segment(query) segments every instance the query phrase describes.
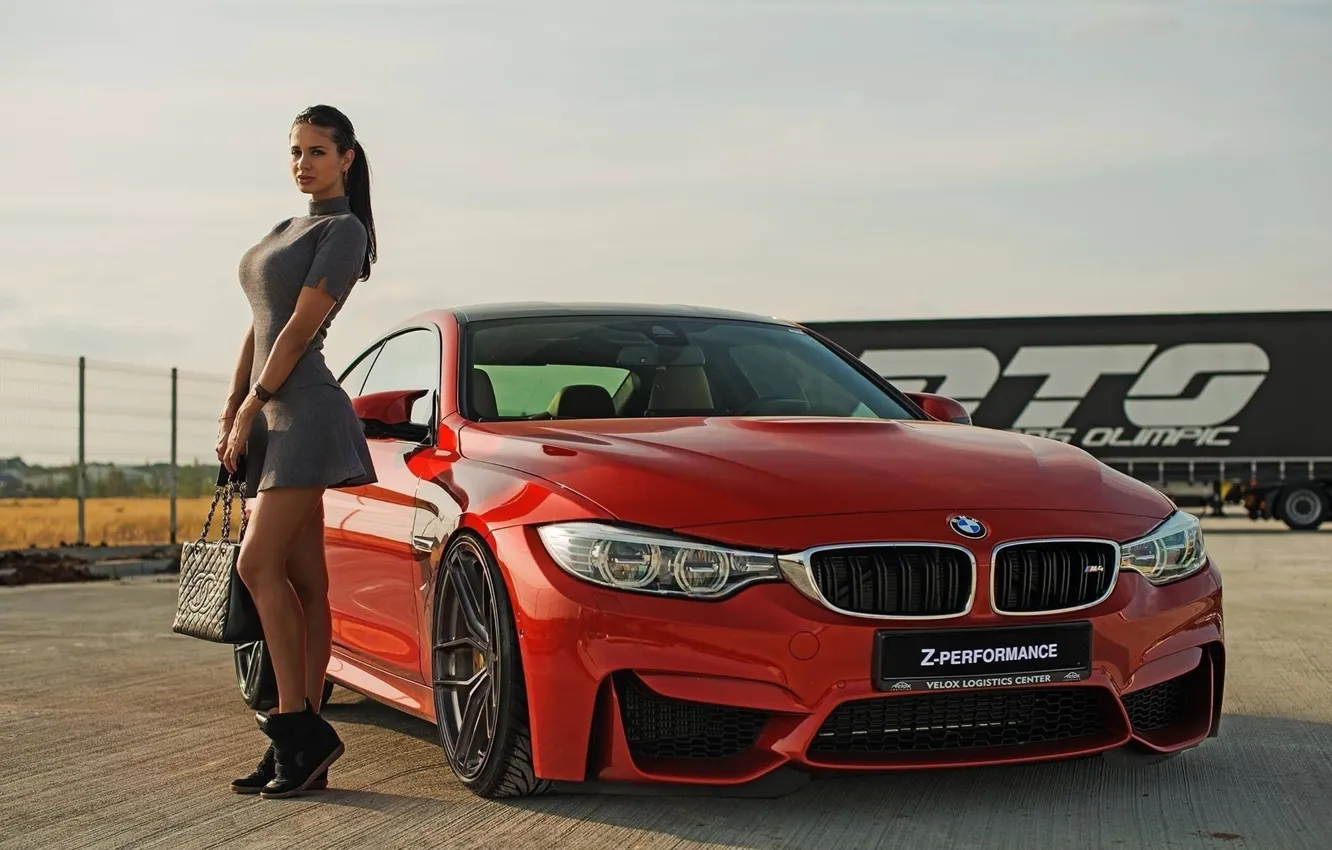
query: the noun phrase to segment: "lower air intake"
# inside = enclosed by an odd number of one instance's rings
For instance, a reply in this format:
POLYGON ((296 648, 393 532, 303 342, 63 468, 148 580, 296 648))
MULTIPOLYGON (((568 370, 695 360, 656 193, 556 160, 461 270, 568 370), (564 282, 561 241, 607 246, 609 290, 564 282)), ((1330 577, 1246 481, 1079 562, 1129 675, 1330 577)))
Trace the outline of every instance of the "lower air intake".
POLYGON ((721 759, 737 755, 754 746, 769 716, 764 711, 672 699, 653 693, 633 674, 618 674, 614 680, 620 705, 621 718, 631 755, 635 758, 672 759, 721 759))
POLYGON ((969 750, 1051 743, 1104 736, 1110 727, 1104 691, 1098 687, 1075 687, 898 696, 857 700, 839 706, 822 725, 810 750, 811 754, 852 756, 969 750))
POLYGON ((1171 726, 1185 719, 1188 707, 1185 681, 1193 674, 1189 673, 1157 684, 1127 695, 1122 698, 1133 729, 1137 733, 1149 732, 1171 726))

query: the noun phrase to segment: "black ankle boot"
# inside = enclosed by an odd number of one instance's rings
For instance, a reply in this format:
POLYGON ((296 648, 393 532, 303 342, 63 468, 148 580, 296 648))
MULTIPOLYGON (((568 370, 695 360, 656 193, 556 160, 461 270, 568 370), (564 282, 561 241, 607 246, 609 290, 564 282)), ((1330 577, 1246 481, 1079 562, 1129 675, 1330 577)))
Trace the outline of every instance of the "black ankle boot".
POLYGON ((313 711, 307 699, 304 709, 300 712, 271 713, 263 725, 265 733, 272 740, 275 757, 274 777, 262 787, 261 796, 266 799, 292 797, 310 789, 326 774, 327 768, 344 752, 344 745, 330 724, 313 711))
MULTIPOLYGON (((257 767, 249 775, 233 780, 230 787, 233 792, 241 794, 258 794, 276 775, 276 755, 274 746, 270 743, 257 767)), ((327 786, 327 771, 323 770, 310 784, 307 790, 324 790, 327 786)), ((256 712, 255 717, 259 728, 267 735, 267 715, 261 712, 256 712)))
POLYGON ((254 770, 247 776, 235 779, 231 783, 230 787, 233 792, 241 794, 257 794, 275 776, 275 761, 274 748, 270 745, 266 750, 261 760, 254 770))
MULTIPOLYGON (((253 772, 246 776, 233 780, 230 787, 233 792, 240 794, 257 794, 276 776, 276 763, 274 747, 270 744, 261 761, 253 772)), ((327 770, 318 775, 310 784, 308 790, 322 790, 327 788, 327 770)))

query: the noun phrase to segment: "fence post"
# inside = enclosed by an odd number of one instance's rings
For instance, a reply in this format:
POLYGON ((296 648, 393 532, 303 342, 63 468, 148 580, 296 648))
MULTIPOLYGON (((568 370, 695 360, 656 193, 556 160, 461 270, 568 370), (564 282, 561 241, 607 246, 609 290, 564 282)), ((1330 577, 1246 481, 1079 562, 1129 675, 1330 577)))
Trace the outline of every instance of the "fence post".
POLYGON ((169 525, 170 543, 174 545, 177 541, 178 462, 177 450, 178 446, 178 369, 174 366, 171 370, 171 408, 170 431, 170 473, 169 477, 170 499, 170 516, 169 525))
POLYGON ((86 394, 85 389, 86 359, 83 355, 78 360, 78 456, 77 471, 78 527, 77 545, 86 545, 85 505, 87 493, 86 474, 86 421, 86 394))

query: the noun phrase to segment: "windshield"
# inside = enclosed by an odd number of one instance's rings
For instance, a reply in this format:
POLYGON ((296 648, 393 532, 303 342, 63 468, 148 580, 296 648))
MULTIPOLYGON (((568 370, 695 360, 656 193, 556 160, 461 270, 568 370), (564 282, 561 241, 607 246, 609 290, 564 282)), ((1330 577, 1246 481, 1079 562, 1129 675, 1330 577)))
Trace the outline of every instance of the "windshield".
POLYGON ((795 327, 746 321, 643 316, 580 316, 487 320, 466 325, 464 385, 465 415, 475 420, 724 416, 799 416, 915 419, 904 405, 824 344, 795 327))

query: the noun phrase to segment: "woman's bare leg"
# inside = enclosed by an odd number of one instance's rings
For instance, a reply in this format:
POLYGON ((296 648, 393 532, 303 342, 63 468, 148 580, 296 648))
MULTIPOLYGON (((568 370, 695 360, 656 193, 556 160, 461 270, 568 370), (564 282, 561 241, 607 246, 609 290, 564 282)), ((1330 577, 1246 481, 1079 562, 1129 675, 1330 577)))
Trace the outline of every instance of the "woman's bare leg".
POLYGON ((331 650, 331 616, 328 595, 328 578, 325 551, 323 501, 316 505, 313 515, 297 533, 290 547, 286 563, 288 578, 300 602, 304 617, 305 639, 305 695, 315 712, 320 712, 325 678, 331 650))
POLYGON ((293 541, 321 502, 323 487, 306 488, 274 488, 261 492, 255 499, 238 560, 238 573, 250 592, 260 617, 278 688, 278 713, 302 712, 306 693, 306 632, 300 600, 287 575, 286 564, 293 541))

